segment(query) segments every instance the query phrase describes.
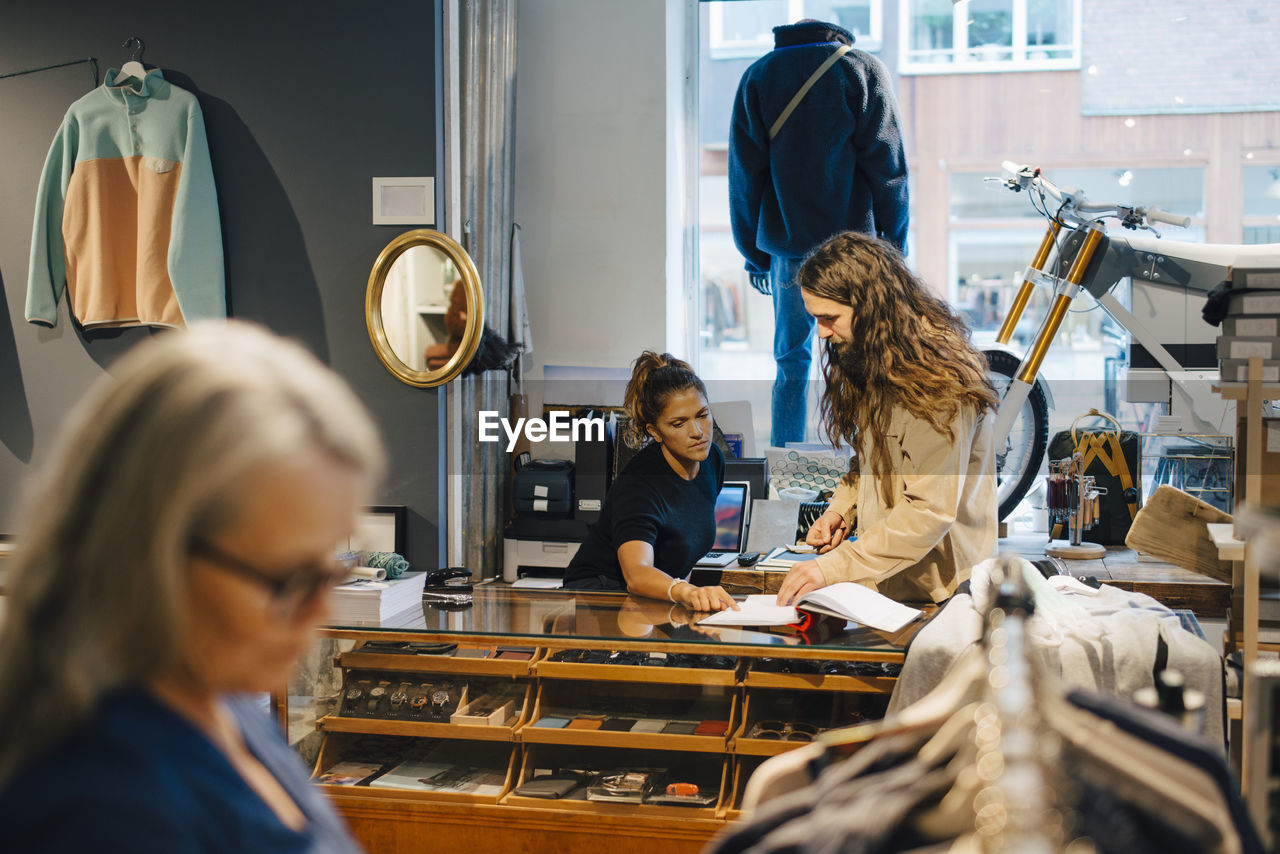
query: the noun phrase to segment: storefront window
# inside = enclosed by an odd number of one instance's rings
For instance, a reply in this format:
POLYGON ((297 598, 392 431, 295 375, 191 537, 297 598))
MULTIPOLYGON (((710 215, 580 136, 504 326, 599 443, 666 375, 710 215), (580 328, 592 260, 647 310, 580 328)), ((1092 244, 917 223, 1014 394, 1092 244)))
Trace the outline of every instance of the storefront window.
MULTIPOLYGON (((1130 168, 1119 165, 1113 168, 1095 169, 1046 168, 1046 174, 1059 187, 1083 190, 1091 201, 1156 206, 1163 210, 1198 218, 1204 215, 1204 168, 1130 168)), ((1001 177, 1000 167, 994 163, 992 169, 980 172, 955 172, 951 174, 950 218, 952 222, 976 219, 1021 219, 1042 220, 1042 216, 1031 204, 1027 194, 1011 192, 997 179, 1001 177)))
POLYGON ((1280 243, 1280 165, 1246 165, 1243 170, 1243 204, 1244 226, 1243 243, 1250 244, 1280 243))
POLYGON ((714 60, 759 57, 773 47, 772 28, 782 23, 793 23, 806 18, 836 23, 854 33, 858 49, 878 51, 882 42, 882 0, 739 0, 739 2, 710 2, 709 29, 710 58, 714 60))
POLYGON ((902 73, 922 73, 964 70, 968 71, 1079 68, 1079 41, 1078 34, 1079 0, 972 0, 955 5, 948 0, 904 0, 901 5, 902 38, 902 73))

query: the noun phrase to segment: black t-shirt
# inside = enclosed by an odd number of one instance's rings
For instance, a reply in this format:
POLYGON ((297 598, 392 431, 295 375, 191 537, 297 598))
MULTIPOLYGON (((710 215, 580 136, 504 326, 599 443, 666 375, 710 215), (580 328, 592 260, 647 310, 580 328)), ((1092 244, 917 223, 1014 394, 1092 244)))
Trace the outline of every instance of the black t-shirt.
POLYGON ((565 572, 564 586, 570 588, 625 589, 626 585, 616 550, 624 543, 635 540, 650 543, 654 549, 654 566, 674 577, 685 577, 697 560, 710 550, 715 537, 715 501, 723 484, 725 464, 722 452, 713 443, 708 457, 692 480, 685 480, 674 471, 656 441, 639 451, 609 489, 600 516, 565 572))

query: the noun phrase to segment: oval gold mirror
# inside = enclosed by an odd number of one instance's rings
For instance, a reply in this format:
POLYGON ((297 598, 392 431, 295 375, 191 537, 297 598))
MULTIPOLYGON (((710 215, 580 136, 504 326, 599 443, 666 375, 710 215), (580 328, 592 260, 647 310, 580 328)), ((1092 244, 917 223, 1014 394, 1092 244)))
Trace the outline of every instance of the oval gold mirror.
POLYGON ((373 347, 387 369, 405 383, 419 387, 441 386, 459 375, 474 356, 482 337, 484 306, 478 273, 468 253, 456 241, 441 232, 420 228, 400 235, 383 249, 372 268, 366 294, 366 321, 373 347))

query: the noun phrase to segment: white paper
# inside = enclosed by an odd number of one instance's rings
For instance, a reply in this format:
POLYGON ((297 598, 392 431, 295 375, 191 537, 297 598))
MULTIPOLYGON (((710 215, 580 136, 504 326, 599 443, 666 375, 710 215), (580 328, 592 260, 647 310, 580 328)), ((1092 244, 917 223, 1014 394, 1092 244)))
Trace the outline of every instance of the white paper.
POLYGON ((809 592, 800 598, 797 604, 802 608, 832 614, 886 632, 896 632, 921 615, 922 611, 899 603, 865 586, 852 582, 842 582, 809 592))
POLYGON ((549 488, 545 485, 535 485, 533 490, 535 498, 545 498, 549 497, 549 488))
POLYGON ((528 576, 516 579, 511 585, 514 588, 537 589, 557 589, 561 588, 563 582, 561 578, 553 578, 533 577, 528 576))
POLYGON ((547 512, 549 507, 549 501, 545 499, 535 499, 533 502, 533 510, 536 512, 547 512))
POLYGON ((739 610, 726 610, 714 613, 698 621, 698 625, 721 626, 783 626, 797 622, 799 618, 796 608, 791 606, 777 606, 775 594, 748 595, 743 601, 739 602, 739 610))

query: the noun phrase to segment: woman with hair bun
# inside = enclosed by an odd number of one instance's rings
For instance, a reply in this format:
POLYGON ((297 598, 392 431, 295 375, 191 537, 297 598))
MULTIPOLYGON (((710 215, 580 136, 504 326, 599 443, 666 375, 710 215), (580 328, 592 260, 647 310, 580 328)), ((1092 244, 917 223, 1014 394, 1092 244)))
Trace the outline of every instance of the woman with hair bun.
POLYGON ((650 438, 653 442, 640 450, 610 488, 599 519, 565 572, 564 588, 617 590, 685 605, 694 611, 715 611, 738 607, 720 586, 698 587, 686 580, 693 566, 712 547, 715 531, 715 502, 724 481, 724 455, 712 442, 712 418, 704 385, 688 364, 669 355, 646 351, 636 359, 623 403, 630 420, 628 441, 635 446, 650 438))

